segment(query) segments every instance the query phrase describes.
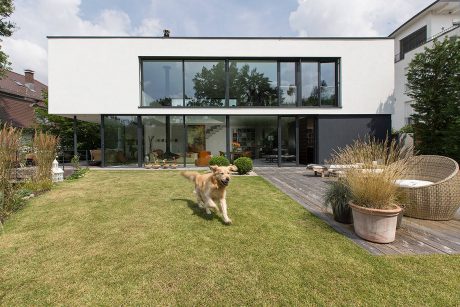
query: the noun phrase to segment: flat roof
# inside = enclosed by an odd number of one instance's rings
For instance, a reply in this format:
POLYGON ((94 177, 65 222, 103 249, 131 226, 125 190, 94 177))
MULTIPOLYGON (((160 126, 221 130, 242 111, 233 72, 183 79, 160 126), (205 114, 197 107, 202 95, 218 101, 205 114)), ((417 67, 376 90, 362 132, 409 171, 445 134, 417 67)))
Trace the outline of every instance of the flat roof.
POLYGON ((218 39, 241 40, 259 40, 257 39, 266 40, 378 40, 393 39, 393 38, 384 36, 380 37, 187 37, 173 36, 169 37, 147 36, 47 36, 48 39, 166 39, 164 40, 171 39, 213 39, 220 40, 218 39))

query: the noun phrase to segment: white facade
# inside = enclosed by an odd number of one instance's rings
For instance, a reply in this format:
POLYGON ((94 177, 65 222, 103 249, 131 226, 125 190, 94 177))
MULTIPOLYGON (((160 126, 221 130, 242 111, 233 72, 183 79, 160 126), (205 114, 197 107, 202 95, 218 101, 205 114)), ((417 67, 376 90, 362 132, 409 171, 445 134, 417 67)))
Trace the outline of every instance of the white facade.
POLYGON ((332 114, 336 115, 355 114, 390 114, 394 82, 394 72, 393 57, 394 43, 392 39, 384 38, 291 39, 263 38, 240 39, 212 38, 112 38, 52 37, 48 39, 49 61, 49 112, 53 114, 68 115, 97 120, 99 114, 128 114, 132 115, 153 114, 215 114, 228 115, 261 114, 332 114), (342 107, 330 108, 301 107, 294 108, 140 108, 140 64, 139 57, 162 57, 185 58, 197 57, 242 58, 324 58, 328 57, 340 59, 340 73, 339 100, 342 107))
POLYGON ((456 36, 460 36, 460 2, 456 1, 437 1, 424 10, 394 32, 389 36, 395 39, 395 50, 394 48, 395 59, 394 112, 392 118, 392 122, 393 128, 397 130, 408 124, 408 120, 413 112, 411 105, 411 98, 406 95, 406 86, 407 80, 406 76, 409 64, 417 53, 423 52, 425 47, 430 47, 433 43, 433 39, 441 40, 445 37, 456 36), (417 48, 406 53, 402 60, 400 53, 400 42, 401 40, 424 26, 427 26, 427 42, 417 48))

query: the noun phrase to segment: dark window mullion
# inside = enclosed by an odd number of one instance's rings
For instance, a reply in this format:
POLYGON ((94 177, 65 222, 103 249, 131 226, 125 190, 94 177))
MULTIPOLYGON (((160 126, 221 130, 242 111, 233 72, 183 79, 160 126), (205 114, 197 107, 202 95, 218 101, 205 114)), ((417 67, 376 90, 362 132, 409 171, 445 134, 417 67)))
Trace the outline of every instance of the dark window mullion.
POLYGON ((296 105, 297 107, 302 106, 302 88, 301 69, 301 60, 300 60, 296 62, 296 82, 297 90, 296 105))
POLYGON ((277 91, 278 101, 277 105, 280 106, 281 106, 281 87, 280 89, 281 82, 280 77, 281 79, 280 66, 281 66, 280 61, 277 61, 277 91))
POLYGON ((182 74, 183 96, 183 107, 185 107, 186 106, 185 101, 185 62, 186 61, 182 60, 182 74))
POLYGON ((321 62, 318 62, 317 70, 318 76, 318 106, 320 107, 322 106, 321 99, 321 62))
POLYGON ((229 61, 227 58, 225 61, 225 99, 225 107, 229 107, 229 91, 230 83, 229 66, 229 61))

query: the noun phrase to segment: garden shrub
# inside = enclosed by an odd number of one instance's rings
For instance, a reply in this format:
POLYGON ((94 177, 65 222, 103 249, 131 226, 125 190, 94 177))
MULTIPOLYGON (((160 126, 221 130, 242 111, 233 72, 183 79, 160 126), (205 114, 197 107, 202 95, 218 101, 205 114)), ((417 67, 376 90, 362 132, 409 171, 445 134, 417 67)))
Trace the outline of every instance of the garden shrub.
POLYGON ((214 156, 216 157, 212 157, 209 162, 209 165, 225 166, 229 166, 230 164, 229 160, 224 156, 214 156))
POLYGON ((247 157, 240 157, 234 161, 234 165, 238 168, 238 173, 241 174, 246 174, 250 172, 253 168, 253 162, 251 158, 247 157))

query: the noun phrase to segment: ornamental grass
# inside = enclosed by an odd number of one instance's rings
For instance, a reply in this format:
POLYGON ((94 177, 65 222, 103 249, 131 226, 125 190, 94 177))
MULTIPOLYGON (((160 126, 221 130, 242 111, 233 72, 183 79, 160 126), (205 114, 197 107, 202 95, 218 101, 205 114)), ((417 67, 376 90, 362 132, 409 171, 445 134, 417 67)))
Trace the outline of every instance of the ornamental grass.
POLYGON ((11 180, 11 173, 17 162, 17 156, 21 143, 22 130, 6 125, 4 125, 0 130, 0 195, 0 223, 13 209, 14 197, 15 191, 13 183, 11 180))
POLYGON ((408 160, 413 156, 413 149, 410 147, 404 147, 395 140, 389 140, 388 136, 384 141, 380 141, 372 137, 356 140, 351 144, 334 152, 330 163, 343 166, 344 172, 343 183, 350 189, 352 202, 357 205, 364 207, 378 209, 388 209, 392 208, 403 201, 403 195, 400 190, 395 181, 403 178, 408 166, 408 160))
POLYGON ((36 173, 34 177, 34 182, 39 185, 45 187, 51 187, 52 181, 52 163, 56 156, 57 147, 59 142, 59 138, 50 134, 36 130, 34 138, 33 145, 36 156, 37 161, 36 162, 37 169, 36 173))

